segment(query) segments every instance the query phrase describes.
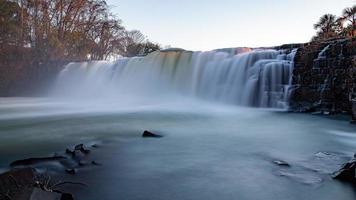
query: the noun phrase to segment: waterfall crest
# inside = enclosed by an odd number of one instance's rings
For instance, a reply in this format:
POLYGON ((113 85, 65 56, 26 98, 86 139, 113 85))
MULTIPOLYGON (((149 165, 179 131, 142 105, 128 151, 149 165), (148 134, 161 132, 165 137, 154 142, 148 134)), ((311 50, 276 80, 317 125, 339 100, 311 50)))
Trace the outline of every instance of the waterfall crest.
POLYGON ((275 108, 287 108, 293 68, 294 51, 288 54, 284 51, 268 50, 253 50, 244 48, 233 50, 220 50, 205 52, 195 52, 179 50, 170 50, 153 53, 145 57, 121 58, 114 62, 99 61, 68 64, 60 74, 53 91, 54 95, 69 97, 80 97, 101 98, 132 94, 153 95, 162 95, 172 92, 212 101, 245 106, 275 108))

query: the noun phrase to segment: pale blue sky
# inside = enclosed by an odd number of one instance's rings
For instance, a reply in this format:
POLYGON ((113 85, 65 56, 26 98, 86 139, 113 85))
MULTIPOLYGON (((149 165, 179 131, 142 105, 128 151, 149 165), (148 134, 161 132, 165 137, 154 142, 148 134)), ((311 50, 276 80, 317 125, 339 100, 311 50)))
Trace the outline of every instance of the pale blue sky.
POLYGON ((123 21, 124 26, 130 29, 137 29, 141 31, 152 41, 157 42, 163 45, 169 45, 190 50, 208 50, 226 47, 240 47, 244 46, 253 47, 278 45, 286 43, 301 42, 307 42, 314 35, 313 25, 322 14, 329 13, 340 15, 344 8, 356 4, 356 0, 108 0, 108 4, 112 7, 113 12, 119 16, 123 21))

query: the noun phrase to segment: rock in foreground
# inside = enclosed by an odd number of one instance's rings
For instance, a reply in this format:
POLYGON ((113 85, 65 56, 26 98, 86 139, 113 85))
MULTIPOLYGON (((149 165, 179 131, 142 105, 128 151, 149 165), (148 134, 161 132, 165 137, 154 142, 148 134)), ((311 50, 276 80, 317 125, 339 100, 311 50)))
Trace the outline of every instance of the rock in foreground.
POLYGON ((145 130, 143 134, 142 133, 142 137, 147 138, 160 138, 164 136, 160 135, 150 132, 146 130, 145 130))
POLYGON ((343 181, 349 182, 355 184, 356 184, 356 153, 354 157, 351 161, 350 161, 344 164, 339 171, 338 171, 333 174, 333 178, 336 179, 343 181))
POLYGON ((12 170, 0 175, 0 199, 17 200, 60 200, 64 199, 68 200, 72 200, 74 199, 72 195, 67 193, 62 193, 58 191, 53 191, 48 182, 44 182, 40 180, 38 175, 35 169, 31 168, 23 168, 21 169, 16 169, 12 170))

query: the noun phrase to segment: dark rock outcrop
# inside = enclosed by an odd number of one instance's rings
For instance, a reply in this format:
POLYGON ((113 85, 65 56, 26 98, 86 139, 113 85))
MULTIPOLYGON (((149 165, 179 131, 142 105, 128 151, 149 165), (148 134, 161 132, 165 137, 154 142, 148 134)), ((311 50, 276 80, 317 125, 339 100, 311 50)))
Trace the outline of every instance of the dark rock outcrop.
POLYGON ((21 196, 30 197, 31 193, 32 186, 34 182, 33 182, 35 178, 35 173, 34 169, 30 168, 25 168, 23 169, 18 169, 10 171, 0 175, 0 199, 11 199, 20 198, 21 196))
POLYGON ((339 171, 338 171, 333 174, 333 178, 343 181, 352 182, 350 183, 356 184, 356 154, 353 159, 350 161, 344 164, 339 171))
POLYGON ((91 164, 97 166, 101 166, 102 164, 96 161, 92 161, 91 164))
POLYGON ((280 160, 274 160, 273 163, 280 166, 285 167, 290 167, 290 164, 284 161, 280 160))
POLYGON ((356 99, 353 99, 352 102, 352 119, 351 123, 356 124, 356 99))
POLYGON ((292 111, 303 112, 318 112, 332 114, 342 113, 347 114, 355 114, 352 109, 352 100, 355 96, 356 92, 356 38, 352 39, 344 39, 322 42, 314 42, 306 44, 299 48, 295 58, 295 65, 293 75, 293 83, 294 89, 292 93, 291 102, 290 106, 292 111))
POLYGON ((80 145, 76 145, 74 149, 75 151, 79 151, 85 154, 91 153, 90 152, 90 150, 86 149, 84 145, 82 144, 78 144, 80 145))
POLYGON ((147 138, 160 138, 164 136, 160 135, 150 132, 146 130, 145 130, 143 134, 142 133, 142 137, 147 138))
POLYGON ((5 199, 14 200, 18 199, 25 200, 72 200, 74 199, 72 195, 67 193, 62 193, 58 191, 55 191, 50 188, 49 181, 45 182, 41 181, 38 177, 39 175, 34 168, 23 168, 21 169, 16 169, 12 170, 0 175, 0 199, 5 199))
POLYGON ((51 157, 35 158, 31 158, 20 160, 15 161, 10 164, 11 167, 24 166, 34 165, 48 162, 59 161, 65 160, 66 158, 62 156, 55 156, 51 157))
POLYGON ((69 174, 73 175, 77 173, 77 169, 72 168, 70 169, 66 169, 65 171, 69 174))

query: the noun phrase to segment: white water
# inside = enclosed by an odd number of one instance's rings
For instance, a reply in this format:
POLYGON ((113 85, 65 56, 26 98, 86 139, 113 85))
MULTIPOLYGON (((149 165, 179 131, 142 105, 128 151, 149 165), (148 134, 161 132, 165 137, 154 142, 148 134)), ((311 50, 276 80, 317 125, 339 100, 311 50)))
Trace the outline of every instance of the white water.
POLYGON ((84 63, 72 63, 65 67, 58 78, 53 94, 62 97, 84 97, 104 99, 114 97, 124 98, 134 95, 145 97, 163 98, 168 95, 181 95, 224 103, 246 106, 276 108, 286 108, 288 100, 292 74, 295 51, 287 55, 281 51, 271 50, 252 50, 245 48, 233 50, 221 50, 205 52, 195 52, 176 50, 155 52, 145 57, 123 58, 113 62, 100 61, 84 63))

